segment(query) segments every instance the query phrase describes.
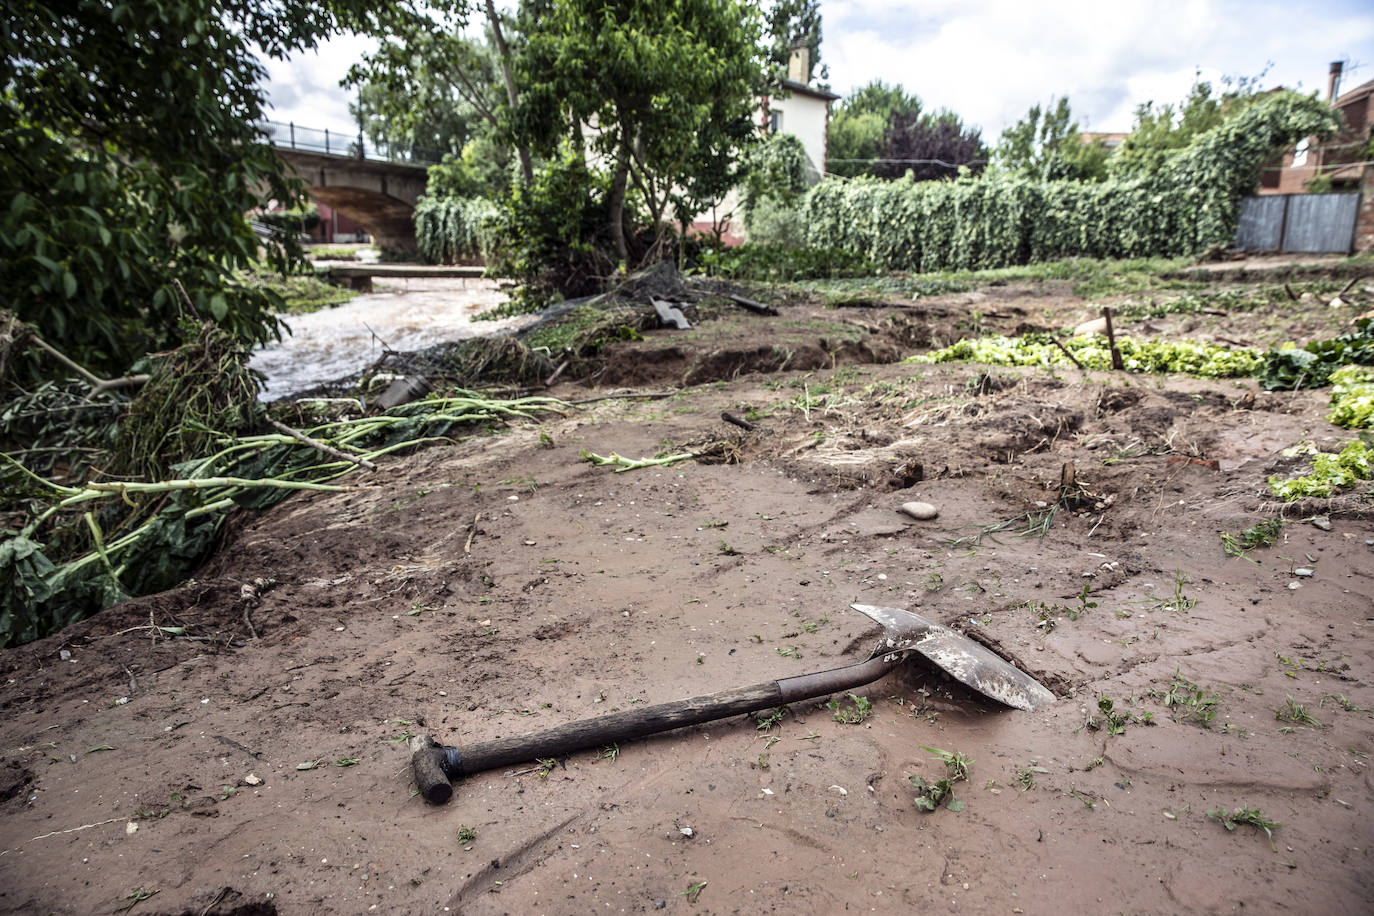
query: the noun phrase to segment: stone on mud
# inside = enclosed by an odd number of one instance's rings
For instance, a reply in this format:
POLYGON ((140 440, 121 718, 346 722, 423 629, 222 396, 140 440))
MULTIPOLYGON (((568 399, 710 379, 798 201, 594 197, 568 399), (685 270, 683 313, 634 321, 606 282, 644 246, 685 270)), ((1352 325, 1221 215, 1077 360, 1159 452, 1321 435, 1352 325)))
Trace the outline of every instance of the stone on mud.
POLYGON ((900 507, 900 511, 914 519, 919 520, 930 520, 938 517, 938 511, 936 507, 929 503, 917 501, 903 503, 900 507))

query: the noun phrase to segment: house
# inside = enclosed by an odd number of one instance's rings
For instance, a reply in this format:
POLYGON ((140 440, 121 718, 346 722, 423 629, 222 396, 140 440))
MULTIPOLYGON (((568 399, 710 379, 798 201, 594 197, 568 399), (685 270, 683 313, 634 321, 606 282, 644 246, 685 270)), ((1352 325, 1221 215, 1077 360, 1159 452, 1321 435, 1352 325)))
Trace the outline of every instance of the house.
POLYGON ((1330 64, 1327 96, 1329 104, 1343 115, 1345 127, 1337 136, 1324 141, 1309 137, 1262 172, 1259 195, 1305 193, 1318 187, 1335 191, 1359 191, 1365 169, 1363 163, 1370 158, 1371 130, 1374 126, 1374 79, 1339 95, 1344 63, 1338 61, 1330 64))
POLYGON ((808 180, 813 184, 819 182, 826 173, 830 104, 841 97, 827 90, 811 86, 807 83, 810 66, 808 48, 803 47, 793 50, 789 64, 787 77, 780 82, 785 95, 764 97, 761 101, 761 129, 766 133, 778 132, 789 133, 800 139, 808 159, 808 180))
POLYGON ((1090 145, 1099 141, 1108 151, 1114 151, 1122 146, 1126 138, 1130 136, 1130 132, 1080 132, 1078 136, 1081 142, 1090 145))
MULTIPOLYGON (((779 94, 761 97, 759 109, 759 128, 762 133, 780 132, 792 134, 800 140, 807 157, 807 179, 810 184, 818 183, 826 173, 830 111, 831 103, 842 97, 827 90, 812 86, 808 83, 809 50, 804 47, 793 50, 786 77, 781 80, 779 94)), ((721 229, 721 240, 728 246, 740 245, 745 239, 738 191, 732 191, 715 208, 697 216, 692 225, 692 231, 704 235, 713 235, 717 229, 721 229)))

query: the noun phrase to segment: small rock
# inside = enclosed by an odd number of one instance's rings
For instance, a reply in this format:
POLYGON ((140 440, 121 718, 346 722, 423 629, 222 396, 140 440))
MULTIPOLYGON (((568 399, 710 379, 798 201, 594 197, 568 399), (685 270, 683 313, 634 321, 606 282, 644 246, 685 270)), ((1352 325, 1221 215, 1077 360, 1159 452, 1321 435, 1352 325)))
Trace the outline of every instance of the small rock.
POLYGON ((1293 581, 1288 583, 1287 587, 1291 590, 1296 590, 1301 588, 1301 582, 1293 581))
POLYGON ((126 825, 126 835, 132 835, 136 833, 139 827, 136 821, 129 821, 126 825))
POLYGON ((938 510, 931 504, 923 502, 914 501, 903 503, 900 507, 900 511, 914 519, 919 520, 929 520, 938 517, 938 510))
POLYGON ((1314 574, 1314 570, 1310 568, 1297 568, 1292 572, 1295 576, 1303 578, 1311 578, 1314 574))
POLYGON ((848 790, 842 786, 836 785, 832 785, 828 788, 837 792, 842 796, 847 796, 848 790))
POLYGON ((1329 304, 1331 308, 1340 308, 1344 307, 1346 303, 1338 296, 1332 299, 1329 304))
POLYGON ((694 836, 694 832, 692 828, 688 827, 679 827, 679 833, 685 837, 690 838, 694 836))
POLYGON ((260 785, 263 781, 260 777, 253 773, 249 773, 242 781, 248 785, 253 786, 260 785))
POLYGON ((665 909, 667 905, 666 900, 660 900, 655 903, 655 909, 665 909))
POLYGON ((1094 335, 1105 335, 1107 327, 1107 322, 1105 317, 1099 317, 1080 324, 1073 329, 1073 336, 1078 337, 1094 335))
POLYGON ((59 650, 59 657, 62 661, 66 661, 70 660, 72 656, 71 652, 65 649, 59 650))
POLYGON ((1328 517, 1324 516, 1316 516, 1311 519, 1312 526, 1324 531, 1328 531, 1332 530, 1332 525, 1328 517))

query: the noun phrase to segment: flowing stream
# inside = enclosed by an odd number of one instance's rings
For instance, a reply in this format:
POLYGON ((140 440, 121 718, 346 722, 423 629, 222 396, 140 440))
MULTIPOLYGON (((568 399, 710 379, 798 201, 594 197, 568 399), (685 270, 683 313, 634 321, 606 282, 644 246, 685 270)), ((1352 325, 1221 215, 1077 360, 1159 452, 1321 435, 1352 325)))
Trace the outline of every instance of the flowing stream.
POLYGON ((506 297, 492 280, 418 278, 382 281, 387 285, 342 305, 285 319, 291 330, 280 342, 264 346, 254 353, 249 365, 266 376, 262 399, 276 400, 363 370, 380 356, 384 345, 395 351, 412 351, 449 341, 497 333, 527 322, 530 316, 494 321, 472 321, 473 314, 505 301, 506 297))

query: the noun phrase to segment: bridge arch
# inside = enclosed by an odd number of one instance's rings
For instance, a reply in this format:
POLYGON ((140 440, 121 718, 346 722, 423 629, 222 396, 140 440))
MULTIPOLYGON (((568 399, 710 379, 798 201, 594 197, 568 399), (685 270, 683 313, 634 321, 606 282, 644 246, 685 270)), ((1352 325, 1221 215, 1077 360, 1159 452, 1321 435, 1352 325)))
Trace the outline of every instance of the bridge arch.
POLYGON ((427 167, 421 164, 386 162, 275 146, 276 153, 306 185, 310 197, 336 210, 363 226, 379 247, 402 251, 413 251, 416 245, 413 214, 415 206, 426 185, 427 167))

